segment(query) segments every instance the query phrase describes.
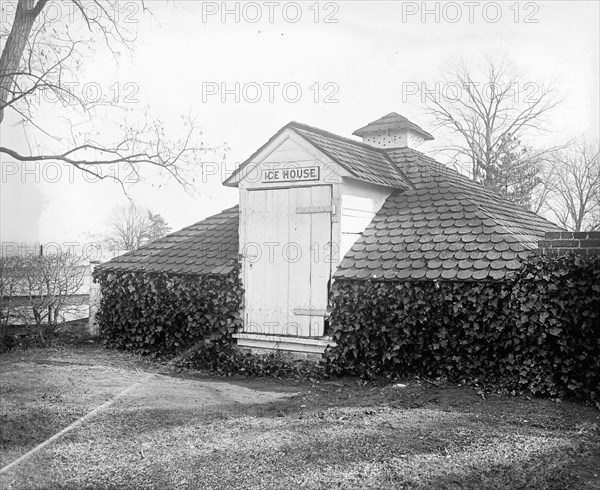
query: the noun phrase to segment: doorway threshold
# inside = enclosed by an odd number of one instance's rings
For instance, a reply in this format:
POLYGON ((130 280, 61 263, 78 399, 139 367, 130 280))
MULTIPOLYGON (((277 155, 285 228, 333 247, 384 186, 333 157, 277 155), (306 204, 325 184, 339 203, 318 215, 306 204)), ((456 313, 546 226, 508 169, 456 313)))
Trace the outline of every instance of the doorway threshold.
POLYGON ((253 353, 270 353, 276 351, 282 351, 295 354, 299 354, 300 358, 322 356, 328 346, 334 347, 336 345, 332 338, 328 336, 318 337, 303 337, 269 334, 251 333, 241 332, 232 335, 237 341, 238 348, 250 350, 253 353))

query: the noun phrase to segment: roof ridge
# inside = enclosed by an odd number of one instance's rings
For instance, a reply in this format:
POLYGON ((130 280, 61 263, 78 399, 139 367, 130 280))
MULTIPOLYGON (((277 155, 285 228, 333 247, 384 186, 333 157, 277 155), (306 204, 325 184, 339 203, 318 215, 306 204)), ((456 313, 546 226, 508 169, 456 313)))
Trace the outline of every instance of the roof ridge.
MULTIPOLYGON (((498 223, 497 216, 494 216, 490 211, 485 208, 480 204, 472 200, 468 194, 467 194, 455 185, 451 183, 448 184, 455 189, 459 195, 468 201, 473 205, 486 216, 495 223, 495 228, 498 232, 500 234, 515 243, 519 243, 524 246, 526 246, 524 242, 515 237, 517 234, 503 225, 498 223)), ((514 226, 521 228, 520 224, 514 223, 514 226)))
POLYGON ((455 169, 443 163, 436 160, 432 157, 414 148, 408 147, 398 147, 394 148, 390 148, 383 150, 390 153, 401 151, 404 151, 412 153, 417 157, 425 159, 428 163, 432 163, 441 166, 445 169, 463 179, 474 184, 478 184, 476 182, 472 181, 467 177, 459 172, 455 169))
POLYGON ((395 147, 381 148, 373 146, 358 140, 336 134, 320 128, 295 121, 292 121, 284 127, 293 127, 297 126, 300 129, 304 129, 310 131, 345 142, 359 146, 365 149, 372 150, 378 153, 388 156, 386 152, 401 150, 408 148, 412 150, 412 148, 399 146, 395 147))
POLYGON ((292 121, 284 127, 298 127, 298 129, 302 129, 310 131, 315 132, 324 136, 331 137, 338 140, 359 146, 365 149, 372 150, 383 155, 387 157, 384 149, 372 146, 368 144, 358 140, 346 137, 309 125, 295 121, 292 121))
MULTIPOLYGON (((402 178, 409 186, 409 188, 415 188, 414 184, 398 166, 382 149, 376 148, 366 144, 340 136, 330 132, 302 124, 303 123, 292 122, 289 126, 293 129, 303 129, 307 131, 312 131, 323 136, 339 140, 344 142, 348 142, 356 144, 366 149, 373 150, 377 150, 377 153, 383 157, 390 167, 399 173, 402 178)), ((318 143, 314 141, 310 141, 310 144, 313 145, 327 156, 336 162, 336 158, 329 153, 329 151, 324 148, 318 143)), ((353 170, 345 167, 349 172, 357 178, 360 179, 353 170)), ((407 190, 396 186, 395 189, 407 190)), ((299 133, 300 138, 304 136, 299 133)))
POLYGON ((508 241, 519 243, 527 248, 531 247, 521 238, 525 235, 536 237, 540 228, 545 224, 556 226, 556 225, 535 213, 503 197, 492 190, 470 179, 456 170, 412 148, 407 148, 403 153, 408 153, 418 158, 421 163, 430 169, 434 166, 443 167, 450 175, 442 179, 452 190, 453 194, 459 199, 463 199, 475 207, 489 219, 495 223, 494 227, 497 233, 501 235, 508 241), (522 221, 526 217, 533 217, 538 221, 527 227, 522 221), (481 194, 480 198, 489 199, 489 205, 483 202, 478 202, 477 193, 481 194), (508 205, 514 209, 506 211, 492 209, 496 207, 501 208, 508 205), (501 221, 511 221, 511 226, 502 225, 501 221))
POLYGON ((153 242, 148 242, 150 243, 143 245, 145 246, 155 242, 179 233, 185 230, 188 230, 210 219, 215 218, 221 215, 234 210, 234 208, 239 208, 239 204, 234 205, 234 206, 224 209, 217 213, 209 216, 190 225, 184 227, 180 229, 168 234, 163 236, 153 242))
MULTIPOLYGON (((373 151, 383 156, 392 163, 388 156, 380 149, 372 146, 360 141, 338 135, 322 129, 307 124, 294 121, 290 121, 282 127, 262 145, 245 160, 238 167, 223 183, 223 185, 227 185, 230 180, 241 172, 258 154, 278 137, 281 133, 287 129, 298 129, 312 132, 341 141, 352 144, 359 147, 373 151)), ((323 151, 320 147, 319 151, 323 151)), ((315 144, 311 142, 310 144, 315 144)))
MULTIPOLYGON (((499 216, 491 210, 486 208, 484 204, 479 203, 474 200, 472 195, 469 195, 469 192, 462 189, 454 182, 448 181, 449 186, 456 190, 457 193, 473 205, 495 223, 495 228, 502 231, 502 235, 522 245, 527 247, 526 243, 519 239, 518 236, 522 236, 522 233, 518 233, 517 230, 513 230, 498 222, 499 216)), ((487 192, 485 197, 491 197, 497 200, 491 204, 495 205, 501 204, 497 201, 503 201, 513 206, 525 211, 526 210, 517 204, 510 201, 482 186, 479 187, 487 192)), ((535 236, 535 229, 525 229, 522 224, 509 217, 512 223, 512 227, 522 230, 528 235, 535 236)), ((536 213, 532 213, 535 217, 540 218, 536 213)))
MULTIPOLYGON (((454 174, 466 185, 472 186, 495 201, 494 204, 500 204, 507 203, 519 209, 519 211, 528 215, 544 221, 550 225, 557 226, 556 224, 544 217, 516 203, 505 198, 496 192, 470 179, 465 175, 459 172, 455 169, 445 164, 440 162, 429 156, 413 148, 405 147, 407 148, 395 149, 390 149, 390 152, 402 150, 408 151, 414 153, 418 157, 424 159, 428 163, 432 163, 441 166, 450 173, 454 174)), ((450 180, 447 184, 454 185, 450 180)))
POLYGON ((544 217, 524 207, 517 203, 513 202, 494 191, 482 185, 469 180, 469 182, 473 183, 479 186, 479 190, 488 198, 492 198, 492 204, 497 205, 508 204, 512 206, 520 212, 531 217, 535 217, 536 219, 545 221, 548 224, 555 226, 557 225, 544 217))
MULTIPOLYGON (((258 154, 262 151, 287 129, 294 131, 298 136, 303 137, 301 130, 318 135, 365 150, 377 155, 385 160, 390 166, 394 170, 398 172, 401 181, 405 182, 409 188, 414 188, 414 184, 399 167, 388 154, 386 150, 400 150, 402 147, 384 149, 372 146, 366 143, 330 132, 317 127, 296 121, 290 121, 280 129, 246 159, 238 167, 222 184, 226 186, 232 185, 231 180, 242 172, 258 154)), ((337 160, 319 145, 313 141, 308 142, 333 160, 337 160)), ((357 178, 360 178, 352 170, 346 169, 357 178)), ((392 185, 386 184, 393 188, 401 188, 396 185, 392 185)))
MULTIPOLYGON (((525 246, 522 240, 515 237, 521 234, 518 234, 498 222, 498 217, 491 211, 487 209, 481 204, 475 201, 468 191, 462 190, 457 183, 447 180, 448 185, 454 189, 458 195, 468 201, 495 223, 495 228, 502 230, 502 235, 512 240, 525 246)), ((471 183, 479 186, 483 190, 485 189, 490 196, 499 200, 503 200, 502 196, 496 195, 488 189, 472 181, 468 181, 471 183)), ((520 229, 523 229, 522 225, 513 221, 513 226, 520 229)), ((519 205, 510 201, 505 200, 508 203, 521 209, 519 205)), ((531 231, 525 230, 530 235, 532 235, 531 231)), ((539 215, 532 213, 537 217, 539 218, 539 215)), ((457 174, 462 175, 453 169, 457 174)))

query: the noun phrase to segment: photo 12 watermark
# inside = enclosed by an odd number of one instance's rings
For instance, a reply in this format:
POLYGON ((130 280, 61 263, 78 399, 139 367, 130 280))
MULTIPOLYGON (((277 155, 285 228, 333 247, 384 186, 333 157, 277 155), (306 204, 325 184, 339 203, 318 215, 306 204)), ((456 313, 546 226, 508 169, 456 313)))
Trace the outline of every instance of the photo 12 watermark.
MULTIPOLYGON (((101 26, 108 23, 137 24, 143 12, 143 6, 141 1, 130 0, 116 1, 107 1, 85 0, 73 1, 51 0, 46 2, 39 14, 39 21, 47 25, 54 23, 76 23, 87 22, 89 26, 93 24, 101 26)), ((3 25, 11 22, 17 10, 18 0, 1 0, 0 21, 3 25)))
POLYGON ((45 183, 50 184, 83 182, 88 183, 97 183, 107 179, 125 184, 133 184, 140 181, 140 165, 134 162, 112 163, 102 164, 88 163, 76 166, 68 162, 56 160, 32 161, 20 162, 8 160, 2 162, 0 173, 0 181, 4 184, 16 181, 22 183, 45 183))
POLYGON ((451 103, 459 101, 473 93, 479 93, 483 101, 490 102, 496 100, 501 93, 503 100, 509 100, 516 104, 521 103, 528 104, 538 102, 544 91, 544 87, 535 82, 512 82, 508 85, 487 82, 481 83, 476 81, 462 82, 438 82, 432 83, 412 82, 401 82, 401 96, 403 104, 417 99, 420 103, 432 102, 436 103, 447 102, 451 103))
POLYGON ((514 23, 532 24, 539 23, 538 15, 540 11, 539 2, 524 2, 520 1, 508 2, 489 2, 467 1, 462 2, 448 1, 420 1, 401 1, 401 23, 448 23, 452 24, 463 23, 468 23, 472 24, 481 22, 495 24, 504 19, 514 23))
POLYGON ((38 242, 8 241, 2 241, 0 244, 0 257, 9 260, 12 258, 23 258, 41 256, 49 257, 56 256, 68 255, 79 258, 84 261, 95 263, 111 259, 121 255, 129 251, 121 247, 115 243, 110 243, 102 241, 68 241, 60 242, 56 241, 38 242))
POLYGON ((335 82, 314 82, 310 84, 303 84, 293 81, 281 82, 275 81, 222 82, 208 81, 201 84, 201 99, 203 104, 214 100, 223 103, 247 103, 251 104, 262 103, 278 103, 282 102, 294 104, 305 100, 316 103, 334 104, 339 102, 338 95, 341 87, 335 82))
POLYGON ((94 105, 134 105, 140 102, 138 96, 140 89, 138 83, 129 81, 125 82, 115 82, 111 84, 103 84, 93 81, 83 83, 72 81, 70 82, 65 80, 61 82, 59 87, 43 88, 34 92, 32 98, 36 103, 45 102, 52 104, 56 104, 60 103, 64 106, 77 106, 88 107, 94 105))
POLYGON ((294 24, 304 21, 316 23, 335 24, 339 22, 338 14, 340 10, 340 4, 336 2, 277 2, 273 1, 261 2, 203 2, 201 4, 201 13, 202 23, 234 23, 238 24, 245 23, 253 24, 262 23, 282 23, 294 24))

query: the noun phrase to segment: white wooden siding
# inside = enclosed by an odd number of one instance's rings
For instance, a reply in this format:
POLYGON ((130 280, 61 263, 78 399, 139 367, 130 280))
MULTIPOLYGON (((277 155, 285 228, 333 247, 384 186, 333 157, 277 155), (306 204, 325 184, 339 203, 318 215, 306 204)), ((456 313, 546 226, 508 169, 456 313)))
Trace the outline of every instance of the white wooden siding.
POLYGON ((362 182, 348 178, 344 178, 341 188, 341 226, 340 249, 340 261, 352 246, 370 222, 392 191, 392 189, 382 186, 362 182))

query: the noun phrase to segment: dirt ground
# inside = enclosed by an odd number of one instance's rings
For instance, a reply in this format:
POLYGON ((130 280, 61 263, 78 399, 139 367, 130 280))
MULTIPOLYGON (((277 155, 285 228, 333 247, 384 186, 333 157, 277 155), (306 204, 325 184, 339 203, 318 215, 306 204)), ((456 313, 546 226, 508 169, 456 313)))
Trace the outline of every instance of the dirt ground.
POLYGON ((71 348, 16 351, 0 356, 0 469, 5 467, 57 433, 109 401, 109 405, 9 470, 0 470, 0 488, 176 488, 406 488, 600 488, 600 413, 581 404, 494 395, 482 396, 472 389, 408 380, 402 384, 365 384, 349 378, 310 383, 268 379, 223 378, 176 372, 128 354, 105 350, 93 344, 71 348))

